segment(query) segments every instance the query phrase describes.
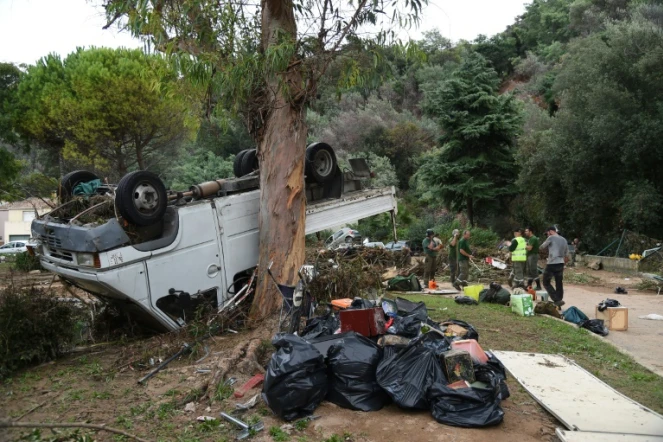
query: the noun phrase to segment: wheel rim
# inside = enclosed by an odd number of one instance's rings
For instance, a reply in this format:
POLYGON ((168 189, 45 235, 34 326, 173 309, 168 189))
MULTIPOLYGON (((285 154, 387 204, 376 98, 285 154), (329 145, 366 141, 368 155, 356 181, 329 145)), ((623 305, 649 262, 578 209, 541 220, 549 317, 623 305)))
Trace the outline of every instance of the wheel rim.
POLYGON ((158 192, 153 186, 148 183, 143 182, 138 184, 134 190, 133 197, 134 206, 141 212, 152 212, 159 206, 158 196, 158 192))
POLYGON ((316 154, 314 158, 313 164, 315 171, 321 176, 327 176, 331 174, 333 166, 333 159, 330 153, 326 150, 319 150, 316 154))

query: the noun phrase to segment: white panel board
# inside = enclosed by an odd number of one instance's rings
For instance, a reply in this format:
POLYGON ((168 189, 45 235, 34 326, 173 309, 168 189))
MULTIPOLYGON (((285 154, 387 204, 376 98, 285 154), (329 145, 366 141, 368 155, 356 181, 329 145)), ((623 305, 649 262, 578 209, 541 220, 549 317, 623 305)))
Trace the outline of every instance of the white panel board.
POLYGON ((663 436, 657 436, 639 435, 620 433, 606 433, 592 432, 570 431, 557 428, 556 433, 561 442, 567 442, 663 442, 663 436))
POLYGON ((560 420, 568 429, 586 432, 617 433, 663 436, 663 416, 619 393, 564 356, 516 352, 494 351, 495 356, 501 361, 514 378, 545 408, 560 420))

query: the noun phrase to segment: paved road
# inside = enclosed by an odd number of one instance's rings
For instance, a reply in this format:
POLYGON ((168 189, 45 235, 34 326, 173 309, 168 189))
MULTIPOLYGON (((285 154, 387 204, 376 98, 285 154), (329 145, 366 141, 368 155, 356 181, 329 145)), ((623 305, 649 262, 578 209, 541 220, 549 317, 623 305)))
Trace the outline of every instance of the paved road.
POLYGON ((566 302, 564 309, 574 305, 581 310, 592 320, 595 316, 595 307, 598 303, 607 298, 617 299, 622 305, 629 308, 629 322, 627 331, 611 331, 606 338, 621 348, 631 353, 637 361, 659 375, 663 376, 663 328, 663 321, 638 319, 637 317, 655 313, 663 316, 663 295, 649 294, 639 294, 635 291, 630 289, 628 295, 615 295, 610 288, 577 286, 573 285, 565 285, 565 293, 564 298, 566 302))

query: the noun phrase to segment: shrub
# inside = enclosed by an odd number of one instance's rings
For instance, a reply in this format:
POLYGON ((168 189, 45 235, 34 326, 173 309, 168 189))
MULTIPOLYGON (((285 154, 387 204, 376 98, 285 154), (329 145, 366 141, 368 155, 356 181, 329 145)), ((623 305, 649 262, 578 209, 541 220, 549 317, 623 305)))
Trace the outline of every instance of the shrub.
POLYGON ((27 366, 41 363, 54 359, 74 343, 78 334, 79 321, 83 319, 83 310, 72 303, 58 301, 57 297, 44 290, 33 288, 18 288, 11 286, 0 291, 0 379, 6 377, 14 371, 27 366))
POLYGON ((42 269, 40 262, 38 257, 32 256, 27 252, 23 252, 16 255, 15 259, 14 264, 15 269, 22 272, 28 272, 34 270, 38 270, 42 269))

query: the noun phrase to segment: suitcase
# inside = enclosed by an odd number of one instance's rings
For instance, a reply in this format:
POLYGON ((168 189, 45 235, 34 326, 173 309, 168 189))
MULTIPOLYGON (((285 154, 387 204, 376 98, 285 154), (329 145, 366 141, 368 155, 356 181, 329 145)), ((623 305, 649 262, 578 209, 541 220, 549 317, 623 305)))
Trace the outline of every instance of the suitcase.
POLYGON ((385 333, 385 321, 384 312, 381 307, 376 307, 365 309, 353 309, 340 311, 341 332, 344 333, 349 331, 353 331, 367 337, 372 337, 381 335, 385 333))

